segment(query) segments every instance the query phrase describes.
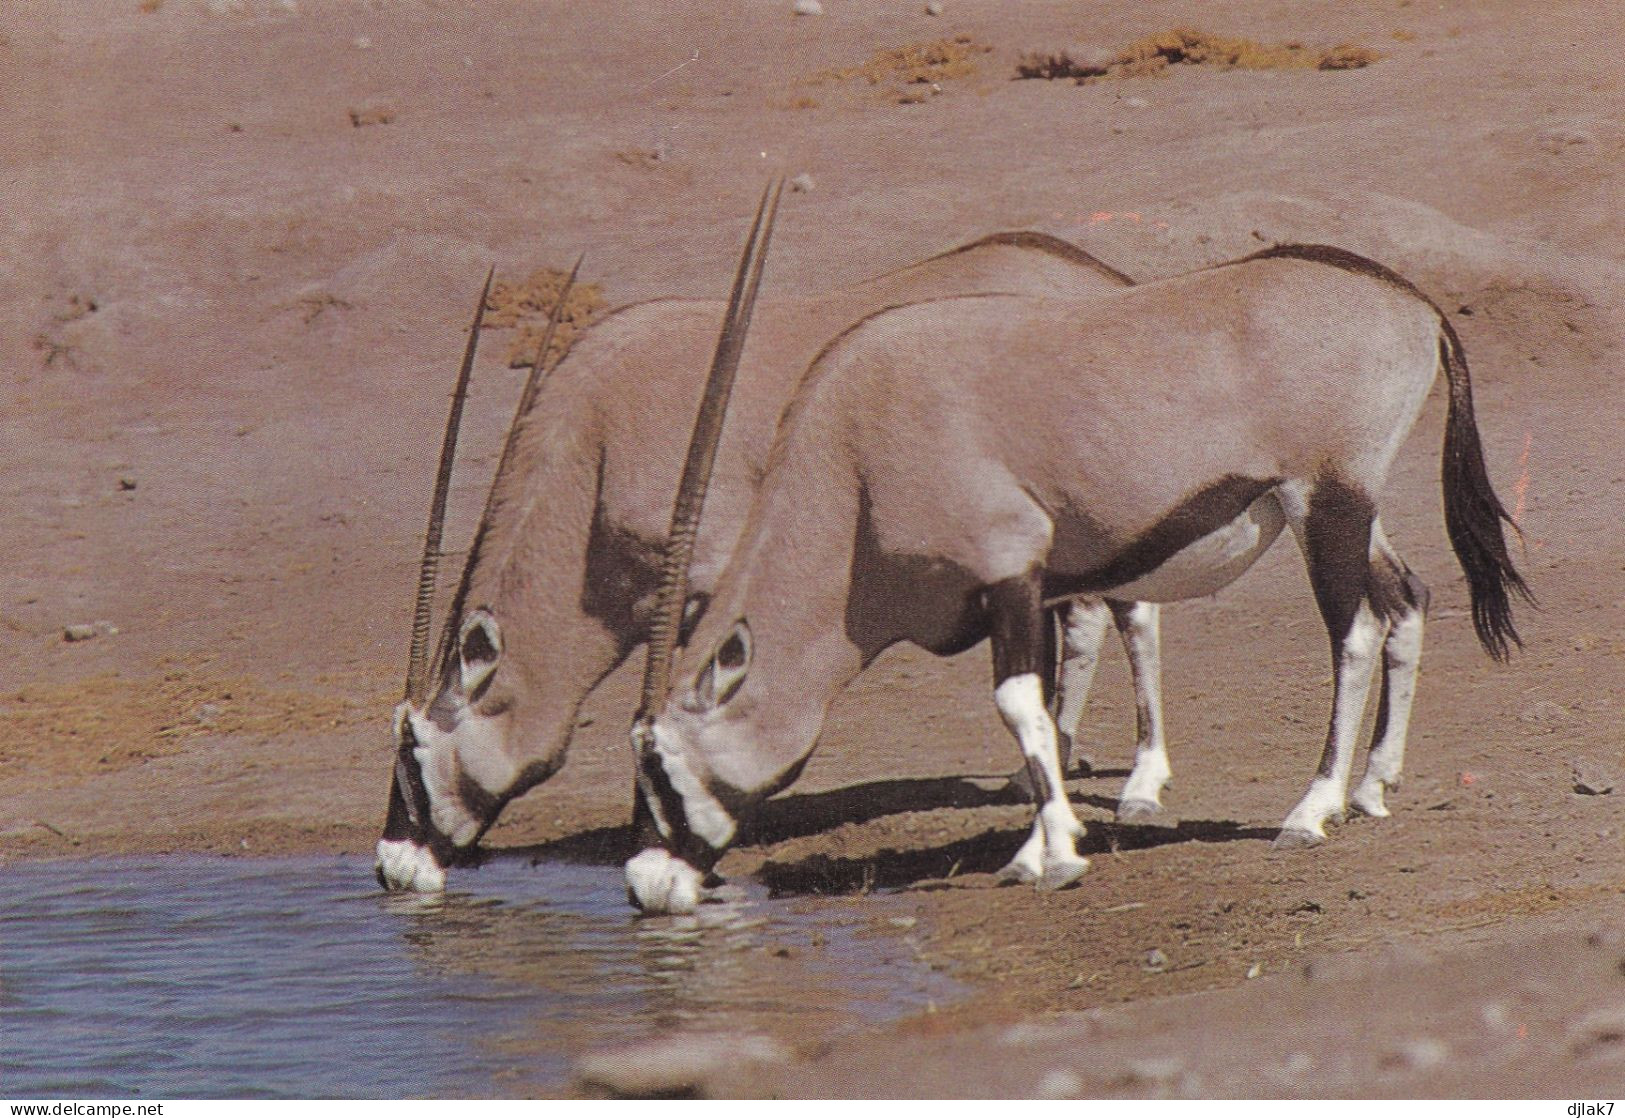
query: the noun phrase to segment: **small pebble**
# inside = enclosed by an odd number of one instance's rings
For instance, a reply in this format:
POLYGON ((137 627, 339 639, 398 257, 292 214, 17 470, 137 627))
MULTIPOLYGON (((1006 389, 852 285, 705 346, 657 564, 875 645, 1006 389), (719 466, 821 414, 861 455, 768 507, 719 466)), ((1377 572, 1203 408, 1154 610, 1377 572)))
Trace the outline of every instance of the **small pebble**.
POLYGON ((138 482, 135 478, 127 476, 119 477, 118 484, 119 490, 127 492, 136 490, 138 486, 138 482))
POLYGON ((740 1034, 692 1034, 675 1036, 629 1047, 590 1053, 576 1061, 576 1078, 581 1085, 621 1097, 646 1097, 659 1094, 670 1094, 698 1087, 707 1077, 719 1071, 730 1070, 749 1062, 787 1063, 791 1055, 780 1043, 764 1036, 740 1034))
POLYGON ((90 624, 73 624, 65 627, 63 634, 63 639, 71 643, 91 640, 100 635, 96 627, 90 624))
POLYGON ((935 17, 940 17, 944 12, 944 5, 936 0, 930 0, 925 6, 925 13, 930 16, 935 17))
POLYGON ((1036 1087, 1035 1096, 1040 1099, 1065 1099, 1078 1097, 1083 1091, 1084 1085, 1080 1075, 1069 1069, 1053 1069, 1044 1075, 1036 1087))
POLYGON ((1571 774, 1573 778, 1573 791, 1580 795, 1606 795, 1612 793, 1617 785, 1613 775, 1604 771, 1600 765, 1588 760, 1574 762, 1571 766, 1571 774))
POLYGON ((791 179, 789 184, 793 192, 806 193, 812 192, 816 186, 811 175, 804 171, 791 179))
POLYGON ((1403 1043, 1385 1055, 1382 1062, 1385 1067, 1419 1071, 1432 1070, 1445 1064, 1449 1057, 1449 1048, 1443 1042, 1430 1038, 1418 1038, 1403 1043))
POLYGON ((1579 1020, 1570 1030, 1571 1050, 1578 1055, 1584 1055, 1605 1048, 1616 1048, 1625 1043, 1625 1006, 1613 1006, 1594 1011, 1579 1020))
POLYGON ((1251 980, 1261 977, 1264 972, 1264 968, 1262 963, 1253 963, 1246 972, 1246 979, 1251 980))
POLYGON ((818 16, 823 14, 823 7, 819 0, 795 0, 793 11, 796 16, 818 16))
POLYGON ((1152 948, 1145 957, 1144 970, 1155 972, 1164 970, 1167 966, 1169 961, 1164 952, 1158 948, 1152 948))

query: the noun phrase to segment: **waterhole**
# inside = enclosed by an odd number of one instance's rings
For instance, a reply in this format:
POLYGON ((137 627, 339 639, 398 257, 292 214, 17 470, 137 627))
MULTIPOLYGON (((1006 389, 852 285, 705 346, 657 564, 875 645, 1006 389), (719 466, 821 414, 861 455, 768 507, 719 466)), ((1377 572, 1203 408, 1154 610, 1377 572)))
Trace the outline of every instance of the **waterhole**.
POLYGON ((953 996, 953 983, 924 964, 895 902, 875 896, 853 904, 778 901, 747 891, 738 902, 705 906, 696 917, 640 919, 629 912, 618 868, 501 860, 455 875, 450 892, 438 900, 384 895, 371 885, 371 861, 355 857, 264 859, 166 856, 20 864, 0 868, 0 1094, 14 1098, 499 1096, 563 1090, 574 1058, 586 1049, 684 1030, 762 1031, 801 1040, 918 1011, 953 996))

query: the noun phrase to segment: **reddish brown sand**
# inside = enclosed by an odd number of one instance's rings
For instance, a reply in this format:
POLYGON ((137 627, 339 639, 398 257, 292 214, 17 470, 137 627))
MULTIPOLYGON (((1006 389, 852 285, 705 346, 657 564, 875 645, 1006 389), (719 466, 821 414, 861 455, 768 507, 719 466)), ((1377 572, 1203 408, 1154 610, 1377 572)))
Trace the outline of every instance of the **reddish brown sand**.
MULTIPOLYGON (((1167 703, 1176 776, 1164 825, 1114 828, 1108 821, 1132 743, 1132 703, 1118 653, 1101 673, 1084 735, 1100 773, 1075 785, 1094 867, 1078 888, 1049 896, 992 884, 1029 818, 983 792, 1017 757, 990 704, 985 650, 945 662, 899 648, 840 700, 808 771, 721 868, 797 894, 903 888, 921 954, 968 984, 967 1002, 881 1033, 826 1046, 785 1023, 802 1063, 716 1078, 704 1089, 738 1093, 1556 1095, 1625 1085, 1625 983, 1617 940, 1583 938, 1624 918, 1625 444, 1620 371, 1625 10, 1613 3, 1347 4, 1012 3, 825 0, 825 16, 794 18, 788 5, 565 3, 125 0, 117 5, 16 0, 0 31, 0 151, 4 151, 0 468, 6 510, 0 594, 0 860, 130 851, 369 851, 380 825, 421 521, 462 324, 488 261, 513 280, 588 252, 587 273, 614 303, 665 293, 718 297, 765 175, 809 173, 815 189, 787 196, 764 294, 829 288, 1001 228, 1046 227, 1140 278, 1160 277, 1287 239, 1331 242, 1382 259, 1437 298, 1466 341, 1491 473, 1525 529, 1520 562, 1543 607, 1518 615, 1527 649, 1506 668, 1477 650, 1439 515, 1437 393, 1399 459, 1382 505, 1389 532, 1434 595, 1405 783, 1388 821, 1349 823, 1313 852, 1273 853, 1268 840, 1316 765, 1330 692, 1326 639, 1289 543, 1217 598, 1165 610, 1167 703), (1170 68, 1155 77, 1012 81, 1030 51, 1103 59, 1145 36, 1197 22, 1213 34, 1380 52, 1360 70, 1170 68), (100 620, 119 631, 67 643, 64 627, 100 620)), ((624 734, 635 680, 624 670, 594 700, 566 772, 513 807, 489 843, 571 853, 612 850, 629 809, 624 734)), ((488 344, 455 497, 467 532, 518 382, 488 344)))

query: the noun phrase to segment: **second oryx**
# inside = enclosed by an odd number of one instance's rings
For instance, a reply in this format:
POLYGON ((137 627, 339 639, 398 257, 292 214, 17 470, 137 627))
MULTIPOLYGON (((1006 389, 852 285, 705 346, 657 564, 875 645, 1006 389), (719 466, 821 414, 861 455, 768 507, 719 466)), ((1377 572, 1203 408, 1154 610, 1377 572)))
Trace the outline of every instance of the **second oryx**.
POLYGON ((740 815, 796 778, 817 740, 831 700, 884 649, 903 640, 943 655, 992 640, 995 704, 1021 749, 1042 800, 1031 834, 1005 872, 1045 888, 1069 885, 1088 867, 1075 842, 1084 832, 1063 790, 1055 725, 1043 702, 1044 601, 1077 591, 1162 602, 1210 594, 1242 575, 1287 526, 1297 538, 1333 651, 1334 705, 1320 767, 1279 832, 1283 845, 1317 843, 1346 808, 1354 748, 1377 664, 1382 688, 1369 762, 1351 800, 1362 813, 1386 816, 1385 791, 1398 785, 1421 647, 1427 593, 1384 536, 1375 501, 1441 367, 1449 390, 1441 477, 1447 535, 1466 576, 1476 634, 1490 655, 1503 659, 1516 639, 1510 595, 1527 592, 1508 555, 1500 524, 1510 519, 1487 479, 1461 340, 1435 303, 1384 265, 1330 246, 1285 244, 1227 264, 1085 300, 990 295, 946 299, 878 313, 832 342, 809 371, 784 417, 736 551, 713 586, 710 607, 669 674, 651 658, 644 717, 634 726, 648 847, 626 866, 630 895, 646 911, 685 911, 700 901, 704 876, 735 836, 740 815))
MULTIPOLYGON (((560 768, 585 697, 646 637, 660 575, 661 553, 685 443, 725 307, 721 301, 662 299, 619 309, 587 331, 546 383, 526 390, 433 660, 427 642, 433 569, 426 562, 407 696, 395 714, 396 764, 385 829, 377 850, 377 875, 386 888, 431 891, 443 888, 445 868, 493 824, 504 805, 560 768)), ((755 319, 751 353, 717 459, 717 478, 699 539, 689 607, 703 603, 737 537, 766 460, 775 420, 819 347, 849 323, 882 307, 970 291, 1086 297, 1128 284, 1127 278, 1067 242, 1033 232, 995 234, 823 299, 764 301, 755 319)), ((1158 716, 1155 607, 1114 605, 1135 670, 1141 713, 1140 759, 1125 791, 1125 815, 1153 807, 1167 772, 1158 716)), ((1061 723, 1072 732, 1108 615, 1099 600, 1074 607, 1069 615, 1061 723)))

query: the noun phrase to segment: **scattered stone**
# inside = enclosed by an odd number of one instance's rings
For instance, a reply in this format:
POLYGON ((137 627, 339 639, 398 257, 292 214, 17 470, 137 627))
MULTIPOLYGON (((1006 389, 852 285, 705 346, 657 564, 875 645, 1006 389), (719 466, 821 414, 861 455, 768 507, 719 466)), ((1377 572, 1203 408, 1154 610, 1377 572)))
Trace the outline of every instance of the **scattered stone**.
POLYGON ((1264 972, 1263 964, 1256 962, 1250 966, 1245 975, 1246 979, 1251 980, 1261 977, 1264 972))
POLYGON ((1574 793, 1581 795, 1607 795, 1613 792, 1617 782, 1615 777, 1593 761, 1582 760, 1571 763, 1571 771, 1574 793))
POLYGON ((810 174, 803 172, 791 179, 789 184, 793 192, 804 193, 811 193, 815 187, 814 181, 810 174))
POLYGON ((1447 1044, 1432 1038, 1417 1038, 1401 1044, 1384 1055, 1381 1061, 1383 1067, 1394 1070, 1425 1071, 1436 1069, 1448 1061, 1449 1051, 1447 1044))
POLYGON ((820 0, 795 0, 793 11, 796 16, 819 16, 823 14, 823 7, 820 0))
POLYGON ((930 0, 925 6, 925 12, 928 16, 939 17, 943 15, 945 10, 943 4, 936 0, 930 0))
POLYGON ((910 929, 916 926, 918 922, 916 917, 909 916, 907 917, 896 917, 889 919, 888 923, 894 927, 902 929, 910 929))
POLYGON ((1569 721, 1569 713, 1562 705, 1550 700, 1540 700, 1520 714, 1520 721, 1539 727, 1549 732, 1569 721))
POLYGON ((1168 958, 1160 948, 1153 948, 1147 953, 1144 964, 1144 970, 1155 973, 1166 969, 1169 962, 1168 958))
POLYGON ((1538 134, 1537 142, 1541 149, 1549 154, 1559 154, 1571 149, 1588 148, 1595 150, 1597 141, 1592 134, 1583 130, 1559 127, 1545 130, 1538 134))
POLYGON ((93 624, 72 624, 65 627, 62 638, 67 642, 72 643, 91 640, 101 635, 93 624))
POLYGON ((677 1096, 694 1093, 706 1078, 721 1070, 734 1070, 746 1062, 781 1063, 790 1061, 790 1052, 776 1040, 758 1035, 728 1034, 685 1034, 627 1047, 585 1054, 576 1063, 575 1076, 581 1087, 619 1097, 677 1096))
POLYGON ((1079 1097, 1084 1089, 1083 1080, 1077 1073, 1069 1069, 1058 1068, 1047 1072, 1040 1080, 1035 1090, 1035 1097, 1041 1099, 1066 1099, 1079 1097))
POLYGON ((1571 1050, 1577 1055, 1587 1055, 1604 1048, 1616 1048, 1625 1043, 1625 1005, 1618 1005, 1596 1010, 1580 1019, 1570 1030, 1571 1050))
POLYGON ((1184 1068, 1184 1063, 1180 1058, 1172 1056, 1139 1059, 1130 1062, 1128 1066, 1129 1075, 1134 1083, 1166 1088, 1179 1078, 1184 1068))
POLYGON ((118 489, 123 492, 128 492, 136 490, 138 486, 138 482, 135 478, 128 476, 121 476, 118 480, 118 489))

